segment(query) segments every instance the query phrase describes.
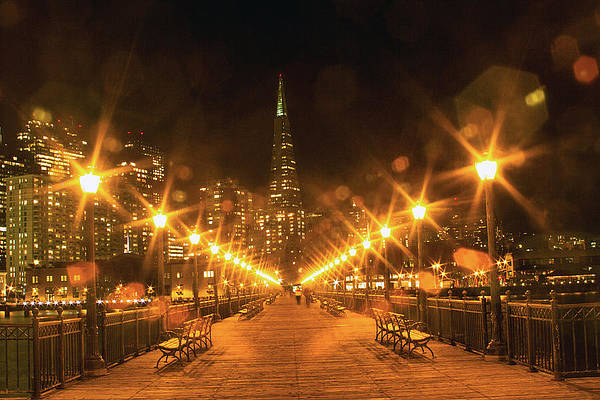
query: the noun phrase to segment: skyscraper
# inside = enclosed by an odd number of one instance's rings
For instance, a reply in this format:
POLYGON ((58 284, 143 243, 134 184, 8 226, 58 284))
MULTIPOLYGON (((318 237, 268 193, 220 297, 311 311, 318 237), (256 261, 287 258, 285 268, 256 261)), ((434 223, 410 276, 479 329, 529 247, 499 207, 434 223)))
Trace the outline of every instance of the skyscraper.
POLYGON ((87 143, 81 139, 72 126, 68 126, 59 120, 55 122, 46 122, 38 120, 28 120, 24 129, 17 133, 17 138, 18 150, 25 156, 31 158, 36 168, 43 174, 49 176, 51 182, 60 182, 68 179, 73 173, 72 162, 84 159, 87 143))
POLYGON ((81 226, 74 225, 75 215, 77 208, 74 193, 66 189, 51 191, 49 183, 50 177, 46 175, 24 175, 7 178, 7 206, 6 210, 7 232, 7 266, 9 283, 18 284, 24 284, 25 268, 35 266, 46 266, 60 262, 73 262, 83 259, 83 232, 81 226))
POLYGON ((238 184, 238 182, 231 179, 222 179, 214 182, 200 189, 200 199, 204 207, 202 222, 205 229, 212 230, 219 233, 219 242, 224 243, 234 243, 242 248, 249 248, 251 245, 250 235, 251 231, 251 225, 254 219, 253 198, 253 194, 238 184))
POLYGON ((296 168, 291 131, 288 117, 283 76, 280 73, 278 81, 276 111, 274 121, 274 135, 271 166, 269 192, 265 225, 266 235, 266 251, 273 256, 283 271, 287 272, 288 276, 296 274, 296 263, 300 250, 300 244, 304 236, 304 214, 301 197, 301 191, 296 168))
POLYGON ((14 176, 26 174, 28 170, 26 163, 20 158, 16 156, 8 156, 4 154, 0 154, 0 271, 6 271, 6 230, 7 232, 6 217, 7 189, 6 177, 7 178, 14 176))
POLYGON ((137 160, 138 166, 146 169, 148 174, 147 179, 151 190, 148 200, 155 207, 159 207, 162 200, 162 193, 166 170, 166 165, 164 153, 157 147, 149 144, 143 140, 143 132, 133 133, 130 130, 128 140, 124 147, 125 151, 130 153, 130 156, 137 160))

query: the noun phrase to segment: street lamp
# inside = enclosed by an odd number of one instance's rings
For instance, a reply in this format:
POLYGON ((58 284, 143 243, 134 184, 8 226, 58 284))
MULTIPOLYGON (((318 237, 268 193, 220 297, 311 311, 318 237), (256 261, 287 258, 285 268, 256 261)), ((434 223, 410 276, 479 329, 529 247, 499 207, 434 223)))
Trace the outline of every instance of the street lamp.
MULTIPOLYGON (((219 311, 219 301, 218 282, 218 278, 221 271, 216 264, 213 268, 214 277, 213 282, 213 294, 215 306, 215 320, 220 320, 221 318, 219 311)), ((209 247, 211 254, 218 255, 219 251, 219 246, 213 243, 211 243, 209 247)), ((239 258, 238 261, 239 263, 239 258)), ((218 264, 218 259, 217 262, 218 264)), ((235 264, 235 259, 234 262, 235 264)))
MULTIPOLYGON (((416 222, 417 228, 417 277, 422 277, 421 271, 423 263, 422 235, 422 223, 426 213, 426 207, 419 202, 417 202, 411 211, 416 222)), ((421 310, 421 294, 419 278, 417 278, 415 282, 415 287, 417 298, 417 302, 419 305, 418 310, 420 315, 422 315, 421 310)))
POLYGON ((422 264, 422 242, 421 238, 422 222, 425 216, 426 212, 426 207, 419 202, 412 208, 412 213, 415 220, 417 224, 417 270, 419 274, 421 272, 422 264))
POLYGON ((476 171, 484 187, 486 208, 487 241, 488 253, 490 261, 488 278, 490 289, 490 301, 492 324, 492 336, 486 350, 486 355, 503 358, 506 353, 506 349, 502 343, 501 335, 502 319, 497 266, 495 260, 496 256, 495 251, 495 228, 493 196, 493 189, 492 185, 498 168, 498 162, 487 159, 475 164, 476 171))
POLYGON ((389 300, 390 296, 390 289, 391 284, 390 275, 390 269, 388 257, 387 246, 386 239, 391 236, 391 229, 385 224, 380 230, 381 235, 383 239, 382 245, 383 247, 383 255, 385 266, 385 273, 384 278, 385 292, 384 292, 386 300, 389 300))
POLYGON ((196 253, 197 249, 197 245, 199 244, 200 240, 200 235, 194 231, 189 237, 190 242, 193 250, 193 261, 194 265, 193 280, 193 293, 195 305, 196 313, 196 317, 199 317, 199 305, 198 292, 199 286, 198 281, 199 277, 198 264, 198 258, 196 253))
POLYGON ((164 261, 164 241, 163 234, 164 236, 163 228, 165 228, 167 221, 167 216, 160 211, 152 217, 156 229, 158 254, 158 287, 157 294, 162 302, 165 293, 164 268, 165 259, 164 261))
POLYGON ((96 276, 95 253, 95 235, 94 218, 95 196, 100 183, 100 176, 94 174, 91 172, 80 177, 80 185, 85 198, 88 194, 91 199, 86 199, 85 209, 86 213, 85 222, 86 253, 88 262, 91 266, 91 283, 87 295, 86 315, 87 333, 88 350, 85 361, 85 370, 87 375, 92 376, 97 376, 106 374, 106 368, 105 363, 99 351, 97 319, 96 276))

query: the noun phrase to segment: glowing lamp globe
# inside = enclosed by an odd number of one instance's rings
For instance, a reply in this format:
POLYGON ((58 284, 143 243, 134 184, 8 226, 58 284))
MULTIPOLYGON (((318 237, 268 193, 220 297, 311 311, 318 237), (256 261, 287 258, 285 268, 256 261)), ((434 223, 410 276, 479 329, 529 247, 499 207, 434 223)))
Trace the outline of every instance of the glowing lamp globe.
POLYGON ((352 248, 348 250, 348 252, 350 256, 355 256, 357 252, 356 253, 356 249, 352 248))
POLYGON ((371 245, 370 241, 368 240, 364 240, 362 243, 363 248, 365 249, 369 249, 371 245))
POLYGON ((341 259, 337 258, 334 260, 334 264, 337 265, 339 265, 341 261, 339 260, 341 259))
POLYGON ((381 228, 380 232, 383 238, 389 238, 391 234, 391 229, 385 225, 381 228))
POLYGON ((214 255, 218 254, 219 250, 219 247, 217 245, 213 244, 210 246, 210 250, 213 255, 214 255))
POLYGON ((87 174, 80 177, 80 185, 84 193, 96 193, 98 189, 100 182, 100 176, 94 174, 91 172, 87 174))
POLYGON ((481 180, 494 180, 497 170, 497 161, 484 160, 475 164, 476 170, 481 180))
POLYGON ((231 253, 228 252, 224 254, 224 256, 225 260, 229 261, 230 259, 231 261, 232 257, 231 253))
POLYGON ((199 243, 200 239, 200 235, 195 232, 191 234, 190 233, 189 240, 192 245, 196 245, 199 243))
POLYGON ((236 256, 233 260, 233 263, 237 265, 241 264, 240 263, 240 259, 237 257, 236 256))
POLYGON ((159 213, 153 216, 153 221, 156 228, 164 228, 166 225, 167 220, 167 216, 166 215, 162 213, 159 213))
POLYGON ((341 261, 345 261, 347 260, 347 256, 344 254, 342 254, 341 257, 341 261))
POLYGON ((412 209, 413 216, 415 220, 420 220, 424 219, 426 211, 426 207, 421 204, 422 203, 417 203, 412 209))

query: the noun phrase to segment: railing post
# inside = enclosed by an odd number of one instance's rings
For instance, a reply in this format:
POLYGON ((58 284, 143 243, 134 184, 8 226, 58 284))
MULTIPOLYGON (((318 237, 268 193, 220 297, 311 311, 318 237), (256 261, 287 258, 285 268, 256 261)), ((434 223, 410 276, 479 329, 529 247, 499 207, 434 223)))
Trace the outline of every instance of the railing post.
POLYGON ((441 341, 442 339, 442 323, 441 310, 439 304, 439 292, 436 296, 436 301, 437 317, 438 322, 437 326, 438 334, 438 340, 441 341))
POLYGON ((33 355, 33 376, 32 399, 39 399, 41 392, 41 376, 40 349, 39 326, 39 322, 38 317, 39 313, 39 309, 37 307, 32 310, 33 317, 32 324, 33 355))
POLYGON ((506 290, 506 313, 505 330, 505 334, 507 349, 507 360, 508 364, 513 365, 516 363, 513 359, 513 351, 512 346, 513 346, 512 342, 513 338, 511 336, 510 323, 511 317, 510 302, 510 298, 511 294, 510 290, 506 290))
POLYGON ((422 299, 422 318, 422 322, 428 326, 428 307, 427 296, 427 292, 423 290, 420 290, 422 299))
POLYGON ((488 332, 487 325, 488 327, 487 314, 487 302, 484 289, 480 292, 481 296, 481 302, 482 322, 481 326, 483 338, 483 346, 482 350, 485 355, 486 352, 487 344, 489 343, 488 336, 488 332))
POLYGON ((59 384, 58 388, 63 388, 65 381, 65 373, 64 369, 65 365, 65 337, 64 330, 63 309, 60 305, 57 309, 58 317, 60 322, 59 326, 58 335, 59 333, 57 351, 58 351, 57 368, 57 372, 59 384))
POLYGON ((455 339, 453 323, 452 306, 452 290, 448 290, 448 305, 449 319, 450 339, 450 344, 454 346, 455 344, 455 339))
POLYGON ((553 359, 553 369, 554 379, 559 381, 564 379, 562 373, 561 344, 560 319, 560 312, 558 306, 558 301, 556 292, 553 289, 550 293, 551 299, 551 329, 552 337, 553 359))
POLYGON ((80 348, 80 355, 79 353, 80 359, 79 358, 80 365, 80 373, 82 377, 84 375, 85 355, 85 319, 82 312, 82 305, 78 304, 76 308, 77 310, 77 316, 79 319, 80 343, 79 342, 80 348))
POLYGON ((469 351, 470 349, 470 343, 467 324, 467 304, 466 300, 467 292, 468 291, 464 290, 462 291, 463 309, 463 319, 462 317, 463 326, 464 338, 465 350, 469 351))
POLYGON ((106 308, 102 302, 100 308, 98 328, 101 333, 102 353, 102 357, 105 363, 108 363, 107 358, 107 338, 106 315, 106 308))
POLYGON ((525 293, 526 297, 526 328, 527 350, 527 358, 529 370, 531 372, 535 372, 535 355, 533 345, 532 319, 532 312, 530 303, 531 301, 531 291, 527 290, 525 293))
POLYGON ((124 318, 124 311, 120 309, 120 363, 124 362, 125 354, 125 339, 124 318))
POLYGON ((151 327, 152 323, 151 322, 151 312, 150 308, 149 308, 145 310, 146 312, 147 332, 147 351, 150 351, 152 347, 151 327))
POLYGON ((169 319, 170 307, 171 309, 170 304, 165 304, 166 309, 165 314, 163 331, 167 331, 170 330, 170 323, 169 319))
POLYGON ((139 310, 135 309, 135 355, 136 357, 139 353, 140 348, 139 341, 139 317, 138 319, 139 310))

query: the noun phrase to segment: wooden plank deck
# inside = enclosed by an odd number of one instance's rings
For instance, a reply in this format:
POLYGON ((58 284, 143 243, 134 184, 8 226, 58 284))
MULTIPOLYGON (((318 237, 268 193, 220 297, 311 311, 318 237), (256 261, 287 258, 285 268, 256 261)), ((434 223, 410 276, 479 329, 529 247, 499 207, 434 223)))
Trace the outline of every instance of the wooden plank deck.
POLYGON ((170 365, 158 371, 153 367, 160 354, 155 351, 138 357, 110 370, 107 376, 75 383, 46 395, 51 399, 186 399, 195 398, 218 399, 236 398, 249 399, 482 399, 585 399, 600 398, 600 378, 584 378, 555 382, 549 374, 529 373, 525 367, 485 361, 479 356, 446 344, 434 342, 431 346, 436 354, 434 359, 420 357, 406 358, 393 353, 391 349, 374 342, 374 321, 352 312, 341 318, 332 317, 314 304, 308 309, 288 297, 279 299, 248 322, 230 318, 213 326, 214 347, 182 366, 170 365))

